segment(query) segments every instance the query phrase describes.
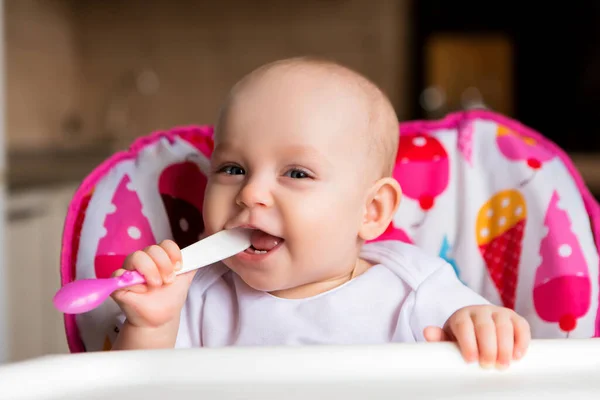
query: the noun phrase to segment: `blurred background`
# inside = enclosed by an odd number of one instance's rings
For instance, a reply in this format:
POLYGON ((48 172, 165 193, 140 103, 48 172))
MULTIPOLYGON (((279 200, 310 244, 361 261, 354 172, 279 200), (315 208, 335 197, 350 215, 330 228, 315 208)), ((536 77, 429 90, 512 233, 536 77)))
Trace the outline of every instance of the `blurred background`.
POLYGON ((233 0, 205 1, 175 0, 0 0, 2 16, 1 108, 0 165, 3 169, 4 228, 0 232, 3 259, 0 265, 0 363, 67 351, 61 316, 49 302, 59 286, 60 238, 68 201, 82 178, 110 154, 127 146, 136 137, 178 125, 212 124, 219 103, 230 86, 250 69, 279 58, 308 54, 331 57, 367 75, 388 93, 401 120, 438 118, 452 111, 482 106, 513 117, 546 135, 569 152, 592 191, 600 197, 600 138, 595 121, 600 100, 600 1, 581 0, 534 6, 524 1, 416 0, 233 0))

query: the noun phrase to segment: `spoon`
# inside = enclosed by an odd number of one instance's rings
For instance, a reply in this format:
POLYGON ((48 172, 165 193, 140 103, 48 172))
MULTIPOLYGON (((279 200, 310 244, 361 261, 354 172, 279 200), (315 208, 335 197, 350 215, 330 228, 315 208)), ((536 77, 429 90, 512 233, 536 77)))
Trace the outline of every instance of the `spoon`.
MULTIPOLYGON (((101 305, 115 290, 139 284, 146 283, 145 278, 136 271, 127 271, 118 277, 99 279, 84 279, 71 282, 59 289, 53 299, 54 306, 60 311, 66 314, 80 314, 91 310, 101 305)), ((182 256, 182 268, 174 274, 179 275, 214 263, 230 257, 247 249, 251 244, 250 239, 251 231, 242 227, 218 232, 181 250, 182 256)))

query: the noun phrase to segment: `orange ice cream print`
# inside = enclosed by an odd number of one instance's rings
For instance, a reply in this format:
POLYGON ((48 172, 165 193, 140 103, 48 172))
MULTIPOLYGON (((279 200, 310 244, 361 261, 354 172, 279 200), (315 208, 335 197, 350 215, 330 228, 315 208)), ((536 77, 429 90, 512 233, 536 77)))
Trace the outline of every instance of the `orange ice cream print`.
POLYGON ((542 167, 543 163, 553 159, 555 155, 550 151, 541 143, 534 138, 529 136, 522 135, 502 125, 498 125, 496 135, 496 143, 501 153, 508 159, 512 161, 525 161, 529 167, 533 170, 533 174, 528 178, 519 183, 521 187, 525 186, 535 175, 538 170, 542 167))
POLYGON ((488 272, 498 291, 505 307, 514 309, 519 265, 522 248, 522 242, 527 215, 527 209, 525 201, 520 192, 516 190, 506 190, 497 193, 486 202, 479 210, 476 223, 476 232, 477 244, 485 262, 488 272))

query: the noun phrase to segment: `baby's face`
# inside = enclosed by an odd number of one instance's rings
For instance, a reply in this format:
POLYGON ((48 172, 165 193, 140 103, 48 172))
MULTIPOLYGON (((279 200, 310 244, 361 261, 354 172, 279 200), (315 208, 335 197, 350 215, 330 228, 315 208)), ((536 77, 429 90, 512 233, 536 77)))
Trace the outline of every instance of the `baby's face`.
POLYGON ((248 226, 254 228, 253 248, 224 262, 248 284, 256 289, 285 295, 284 290, 345 276, 356 261, 360 245, 358 232, 364 217, 368 187, 373 183, 364 171, 369 162, 363 135, 368 123, 362 103, 325 85, 296 80, 292 84, 283 80, 270 85, 261 85, 238 95, 232 104, 217 136, 212 161, 212 170, 206 191, 203 214, 207 233, 211 234, 226 228, 248 226))

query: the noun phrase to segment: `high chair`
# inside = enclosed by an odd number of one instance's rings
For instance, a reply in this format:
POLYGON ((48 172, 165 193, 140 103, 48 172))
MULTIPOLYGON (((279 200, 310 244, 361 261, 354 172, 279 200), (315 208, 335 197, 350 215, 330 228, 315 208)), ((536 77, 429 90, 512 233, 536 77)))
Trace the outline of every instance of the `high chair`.
MULTIPOLYGON (((560 148, 537 132, 513 120, 489 111, 467 111, 451 114, 438 121, 417 121, 402 123, 399 128, 400 140, 394 175, 402 187, 403 197, 392 224, 378 240, 394 239, 412 243, 444 259, 451 265, 462 282, 494 303, 514 309, 530 322, 533 338, 588 338, 600 336, 599 274, 600 208, 567 155, 560 148)), ((167 238, 174 239, 182 248, 197 241, 203 230, 201 211, 210 157, 213 147, 211 126, 177 128, 138 139, 127 151, 116 154, 95 169, 82 183, 71 202, 64 228, 61 271, 63 285, 76 279, 109 277, 122 263, 127 254, 167 238)), ((65 316, 66 333, 71 352, 108 350, 116 335, 117 305, 110 298, 100 307, 85 314, 65 316)))
POLYGON ((516 399, 539 400, 596 400, 600 391, 600 339, 553 340, 534 340, 526 356, 503 371, 482 369, 476 364, 465 364, 451 343, 394 344, 369 346, 242 347, 113 352, 95 352, 45 357, 0 367, 0 400, 111 400, 124 398, 128 400, 198 399, 221 400, 319 400, 323 399, 366 400, 370 399, 385 400, 512 400, 516 399))
MULTIPOLYGON (((400 143, 394 173, 403 190, 401 205, 387 231, 376 240, 392 239, 412 243, 446 260, 462 282, 496 304, 512 308, 529 320, 534 340, 528 355, 505 372, 486 371, 464 363, 451 343, 342 347, 187 349, 170 351, 108 352, 116 336, 117 305, 110 298, 91 312, 65 316, 66 334, 71 352, 80 354, 47 357, 0 368, 0 398, 112 398, 122 394, 132 398, 155 399, 170 395, 179 398, 342 398, 489 399, 512 398, 524 394, 529 399, 597 398, 600 387, 600 346, 599 273, 600 208, 567 155, 559 147, 535 131, 511 119, 488 111, 470 111, 453 113, 438 121, 416 121, 399 124, 400 143)), ((77 279, 109 277, 129 253, 168 238, 184 247, 198 240, 204 229, 201 211, 213 142, 211 125, 157 132, 134 142, 128 151, 117 153, 95 169, 82 183, 71 202, 65 224, 61 260, 62 285, 77 279)))

